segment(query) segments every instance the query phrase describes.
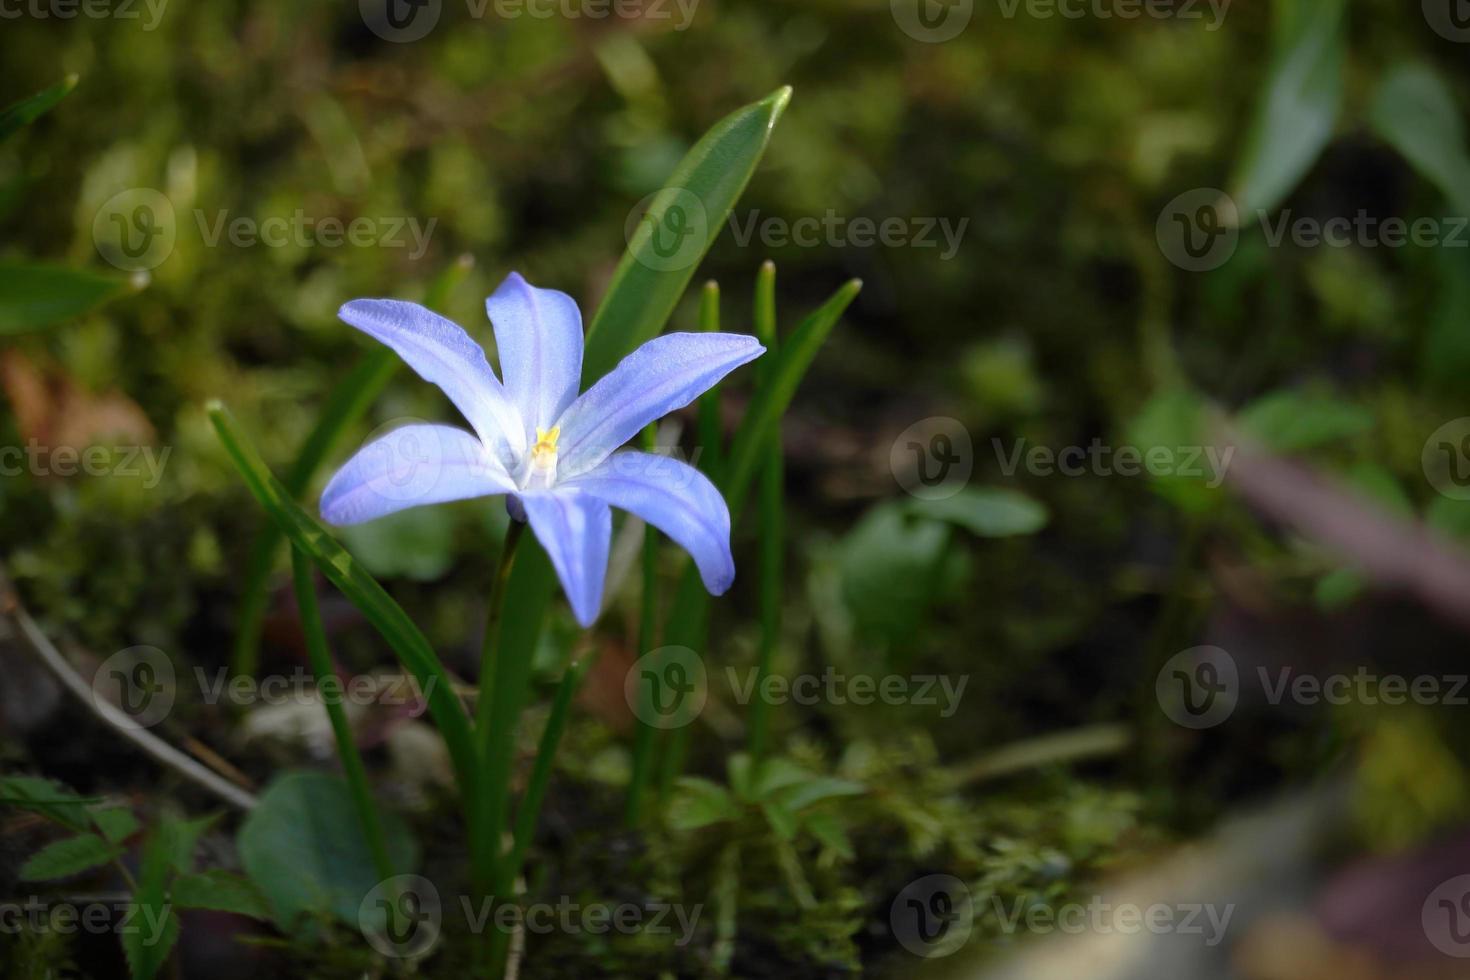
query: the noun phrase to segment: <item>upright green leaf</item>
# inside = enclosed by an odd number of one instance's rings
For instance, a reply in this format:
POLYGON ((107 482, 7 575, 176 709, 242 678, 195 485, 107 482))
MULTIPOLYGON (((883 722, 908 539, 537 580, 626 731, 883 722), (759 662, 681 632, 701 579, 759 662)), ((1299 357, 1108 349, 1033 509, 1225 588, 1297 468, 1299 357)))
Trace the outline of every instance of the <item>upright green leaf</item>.
POLYGON ((1243 221, 1256 211, 1276 208, 1312 167, 1331 138, 1343 102, 1346 55, 1345 18, 1346 0, 1277 0, 1288 9, 1278 9, 1273 40, 1274 58, 1233 183, 1233 196, 1243 221))
POLYGON ((0 335, 19 333, 53 325, 81 315, 110 299, 130 291, 132 284, 128 278, 51 265, 10 262, 0 262, 0 335))
POLYGON ((123 932, 121 939, 132 980, 152 980, 165 964, 178 937, 178 919, 167 897, 168 881, 176 869, 179 852, 185 848, 179 838, 177 822, 165 821, 145 842, 134 900, 133 930, 123 932))
POLYGON ((773 128, 791 98, 791 88, 784 87, 761 100, 738 110, 716 124, 687 154, 643 214, 608 289, 589 326, 583 368, 583 387, 605 375, 626 353, 661 331, 693 276, 699 261, 714 241, 763 154, 773 128))
POLYGON ((173 904, 179 907, 227 912, 262 920, 271 919, 270 908, 263 895, 248 879, 221 869, 212 869, 204 872, 184 874, 174 879, 169 892, 173 904))
POLYGON ((3 142, 21 128, 27 125, 48 111, 72 91, 78 81, 78 75, 70 74, 61 82, 34 95, 13 104, 0 111, 0 142, 3 142))
POLYGON ((1470 216, 1470 159, 1461 112, 1443 79, 1430 68, 1421 64, 1406 64, 1391 71, 1378 87, 1370 111, 1369 119, 1374 129, 1422 174, 1442 191, 1460 215, 1470 216))

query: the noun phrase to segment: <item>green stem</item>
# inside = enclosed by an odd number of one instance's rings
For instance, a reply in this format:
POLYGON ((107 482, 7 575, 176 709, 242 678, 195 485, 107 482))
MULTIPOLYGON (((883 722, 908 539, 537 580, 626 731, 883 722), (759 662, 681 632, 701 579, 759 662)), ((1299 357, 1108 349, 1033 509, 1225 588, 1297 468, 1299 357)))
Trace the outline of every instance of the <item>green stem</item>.
POLYGON ((377 874, 385 882, 394 877, 395 872, 390 858, 385 835, 374 802, 363 762, 356 746, 352 730, 340 698, 332 694, 333 689, 340 691, 341 682, 333 667, 317 603, 310 561, 293 546, 291 556, 294 587, 309 659, 336 741, 340 759, 348 785, 377 874))
MULTIPOLYGON (((784 523, 784 466, 780 423, 778 419, 771 427, 760 474, 758 490, 759 591, 760 636, 757 673, 754 690, 761 691, 770 672, 780 628, 784 523)), ((769 261, 762 266, 756 285, 753 320, 757 339, 769 349, 757 367, 758 384, 769 384, 778 343, 775 298, 775 266, 769 261)), ((771 704, 767 699, 757 696, 752 704, 748 745, 752 758, 758 760, 766 751, 769 741, 771 704)))
MULTIPOLYGON (((712 480, 717 482, 724 455, 723 446, 719 386, 716 385, 699 398, 698 405, 698 448, 700 452, 699 466, 712 480)), ((712 280, 706 283, 701 294, 699 316, 699 330, 706 332, 718 332, 720 324, 719 302, 720 293, 718 284, 712 280)))

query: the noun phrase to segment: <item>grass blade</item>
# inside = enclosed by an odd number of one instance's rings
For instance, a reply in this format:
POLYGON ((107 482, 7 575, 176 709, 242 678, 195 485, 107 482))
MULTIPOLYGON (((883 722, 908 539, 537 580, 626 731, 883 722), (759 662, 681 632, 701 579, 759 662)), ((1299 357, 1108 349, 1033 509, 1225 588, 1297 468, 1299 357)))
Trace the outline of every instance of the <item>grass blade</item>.
MULTIPOLYGON (((402 363, 394 352, 385 346, 375 346, 331 392, 317 422, 282 481, 291 498, 300 500, 324 460, 331 454, 346 432, 363 417, 402 363)), ((269 597, 269 582, 282 541, 281 531, 270 523, 258 533, 250 553, 244 581, 232 665, 235 675, 251 676, 256 671, 260 632, 269 597)), ((438 310, 474 265, 466 255, 440 274, 430 287, 424 304, 438 310)))
POLYGON ((791 98, 791 89, 785 86, 760 101, 744 107, 721 120, 691 149, 653 200, 633 236, 589 328, 583 366, 583 387, 602 377, 627 353, 662 330, 691 280, 699 262, 719 232, 763 154, 773 128, 791 98), (671 235, 674 241, 673 252, 666 248, 671 235))
POLYGON ((223 405, 214 401, 207 410, 212 425, 251 493, 264 508, 272 521, 372 623, 418 682, 427 702, 429 711, 444 736, 467 807, 473 799, 477 758, 468 716, 454 693, 450 678, 422 632, 368 572, 316 520, 309 516, 270 472, 223 405))
POLYGON ((69 74, 63 81, 40 92, 0 110, 0 143, 4 141, 20 129, 32 122, 51 109, 73 90, 80 78, 75 74, 69 74))

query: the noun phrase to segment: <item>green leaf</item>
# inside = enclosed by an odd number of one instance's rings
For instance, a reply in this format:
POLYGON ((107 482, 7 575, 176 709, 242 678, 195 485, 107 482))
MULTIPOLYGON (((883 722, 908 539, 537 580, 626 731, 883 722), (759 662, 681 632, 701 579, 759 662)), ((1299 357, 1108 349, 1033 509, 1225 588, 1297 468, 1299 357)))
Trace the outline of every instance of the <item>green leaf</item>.
POLYGON ((1360 595, 1366 587, 1367 583, 1361 574, 1352 569, 1342 568, 1328 573, 1318 579, 1314 587, 1314 600, 1319 607, 1328 611, 1336 611, 1346 606, 1360 595))
POLYGON ((0 262, 0 335, 20 333, 55 324, 82 315, 104 302, 132 289, 130 280, 121 276, 101 274, 59 266, 6 262, 0 262))
POLYGON ((787 787, 775 794, 776 802, 792 813, 797 813, 808 807, 832 798, 860 795, 866 792, 866 787, 857 782, 831 777, 815 777, 805 782, 787 787))
POLYGON ((70 74, 61 82, 37 94, 15 103, 0 111, 0 142, 3 142, 21 128, 27 125, 48 111, 72 91, 78 81, 78 75, 70 74))
MULTIPOLYGON (((338 777, 312 772, 290 772, 276 779, 260 798, 259 805, 247 815, 237 838, 241 860, 248 875, 266 898, 279 925, 288 932, 300 917, 328 913, 355 927, 363 899, 379 882, 369 845, 365 840, 348 785, 338 777)), ((416 866, 419 851, 403 822, 392 813, 383 813, 383 826, 394 867, 407 869, 416 866)))
POLYGON ((752 398, 732 443, 728 459, 721 473, 720 487, 726 498, 732 518, 738 516, 762 456, 762 449, 787 409, 796 391, 826 339, 845 311, 861 290, 861 280, 850 280, 820 307, 804 319, 792 334, 784 339, 771 364, 761 370, 762 381, 752 398))
POLYGON ((762 760, 759 764, 749 791, 752 799, 762 799, 786 787, 805 782, 815 778, 814 774, 787 759, 779 757, 773 757, 762 760))
POLYGON ((208 409, 209 416, 224 447, 241 474, 248 488, 295 547, 314 561, 328 579, 366 616, 417 680, 426 697, 429 710, 447 744, 462 792, 475 785, 478 757, 467 717, 443 666, 421 631, 376 581, 317 521, 308 515, 266 467, 226 409, 216 401, 208 409))
POLYGON ((803 826, 822 844, 843 858, 850 859, 854 857, 854 852, 848 835, 839 818, 832 812, 821 812, 803 815, 802 820, 803 826))
POLYGON ((91 821, 110 843, 120 843, 138 831, 140 825, 129 808, 120 806, 109 806, 90 810, 91 821))
POLYGON ((655 197, 629 240, 629 245, 588 328, 583 369, 583 387, 602 377, 629 351, 661 331, 687 287, 700 260, 718 235, 764 152, 772 130, 790 100, 791 88, 785 87, 721 120, 690 150, 655 197))
POLYGON ((693 777, 685 777, 678 780, 675 793, 669 804, 668 817, 669 826, 676 830, 694 830, 719 822, 736 819, 741 811, 733 795, 724 787, 709 780, 693 777))
POLYGON ((1049 517, 1046 507, 1020 491, 995 488, 966 488, 950 497, 934 500, 917 500, 910 504, 911 510, 925 517, 957 525, 980 537, 995 538, 1033 534, 1047 525, 1049 517))
POLYGON ((27 776, 0 776, 0 805, 11 805, 36 813, 73 830, 84 831, 92 825, 86 805, 103 802, 101 797, 85 798, 51 780, 27 776))
POLYGON ((1414 515, 1414 507, 1404 487, 1392 473, 1381 465, 1369 462, 1360 462, 1352 466, 1347 473, 1347 483, 1368 498, 1396 516, 1412 519, 1414 515))
POLYGON ((262 920, 270 920, 270 907, 262 894, 247 878, 221 869, 213 869, 200 873, 183 874, 174 879, 170 889, 170 896, 174 905, 181 907, 227 912, 262 920))
POLYGON ((133 980, 152 980, 164 965, 178 937, 178 918, 166 896, 166 885, 177 864, 177 856, 186 845, 189 832, 180 821, 165 821, 148 839, 144 846, 134 900, 136 908, 134 923, 138 928, 123 933, 121 940, 133 980))
POLYGON ((1370 123, 1379 134, 1411 163, 1419 173, 1436 185, 1461 215, 1470 215, 1470 154, 1467 150, 1466 133, 1460 110, 1453 95, 1441 77, 1425 64, 1399 65, 1385 77, 1376 91, 1369 114, 1370 123))
POLYGON ((781 841, 788 842, 795 838, 799 825, 796 815, 777 800, 768 800, 760 804, 760 808, 768 823, 776 835, 781 841))
POLYGON ((1306 390, 1286 389, 1267 394, 1241 410, 1237 420, 1244 430, 1258 439, 1268 448, 1280 452, 1294 452, 1353 437, 1370 429, 1374 423, 1373 415, 1364 408, 1324 392, 1306 390))
POLYGON ((1243 221, 1258 211, 1277 207, 1312 167, 1331 138, 1343 103, 1346 55, 1345 0, 1281 0, 1291 7, 1276 20, 1273 63, 1233 183, 1233 197, 1243 221))
POLYGON ((870 510, 845 537, 837 551, 838 567, 843 596, 860 632, 895 645, 914 635, 937 598, 945 569, 951 530, 945 523, 912 516, 907 505, 897 502, 885 502, 870 510))
MULTIPOLYGON (((1185 387, 1170 387, 1154 393, 1127 427, 1127 441, 1147 458, 1151 449, 1161 448, 1175 455, 1184 447, 1202 446, 1205 441, 1206 406, 1197 393, 1185 387)), ((1208 483, 1223 478, 1223 473, 1210 473, 1207 478, 1177 473, 1157 474, 1150 473, 1151 487, 1185 513, 1199 514, 1217 505, 1219 496, 1208 483)))
POLYGON ((121 849, 109 843, 100 836, 88 833, 60 840, 49 844, 26 861, 19 873, 20 879, 26 881, 41 881, 69 877, 110 862, 122 853, 121 849))
POLYGON ((212 815, 195 819, 167 818, 161 822, 157 833, 162 855, 170 871, 177 873, 187 873, 193 870, 193 854, 202 835, 219 820, 219 815, 212 815))

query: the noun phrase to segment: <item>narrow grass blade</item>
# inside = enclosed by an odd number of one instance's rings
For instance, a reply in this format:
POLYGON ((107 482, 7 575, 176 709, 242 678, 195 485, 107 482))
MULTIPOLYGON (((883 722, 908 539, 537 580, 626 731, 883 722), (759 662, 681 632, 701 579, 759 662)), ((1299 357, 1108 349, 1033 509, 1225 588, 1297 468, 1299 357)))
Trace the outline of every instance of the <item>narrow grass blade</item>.
POLYGON ((467 805, 473 798, 478 759, 467 714, 456 696, 448 674, 420 630, 381 586, 316 520, 309 516, 270 472, 223 405, 214 401, 207 409, 211 423, 251 493, 263 507, 272 521, 372 623, 419 683, 431 713, 445 740, 467 805))
MULTIPOLYGON (((332 453, 345 433, 364 416, 402 363, 391 349, 381 346, 373 348, 329 394, 321 414, 282 481, 291 498, 298 499, 304 494, 323 461, 332 453)), ((283 537, 275 525, 267 525, 258 533, 250 553, 243 585, 232 665, 235 675, 253 676, 256 668, 261 626, 269 599, 269 581, 283 537)), ((439 310, 474 265, 466 255, 440 274, 428 290, 425 305, 439 310)))
POLYGON ((0 336, 20 333, 56 325, 84 314, 107 301, 137 289, 134 281, 124 276, 99 273, 62 266, 0 261, 0 336))
POLYGON ((594 656, 587 656, 571 664, 566 671, 558 687, 546 725, 541 738, 532 771, 516 817, 513 844, 507 864, 511 877, 518 874, 535 830, 541 807, 553 768, 556 751, 568 720, 573 699, 592 664, 594 656))
POLYGON ((40 92, 0 110, 0 143, 4 141, 20 129, 32 122, 51 109, 75 88, 79 78, 76 74, 70 74, 63 81, 40 92))
POLYGON ((687 154, 652 201, 632 237, 605 296, 589 326, 583 371, 584 387, 602 377, 630 350, 660 332, 686 289, 699 262, 720 231, 763 154, 773 128, 791 98, 791 89, 785 86, 760 101, 740 109, 718 122, 687 154))
MULTIPOLYGON (((756 682, 756 690, 760 690, 770 672, 780 628, 780 600, 782 592, 784 537, 784 467, 781 429, 778 417, 766 440, 758 490, 759 594, 760 633, 756 682)), ((757 366, 760 389, 773 383, 778 347, 775 296, 775 266, 767 261, 757 279, 753 319, 756 336, 769 351, 757 366)), ((769 741, 770 705, 768 699, 757 697, 752 704, 749 728, 749 749, 752 758, 758 760, 765 751, 769 741)))

